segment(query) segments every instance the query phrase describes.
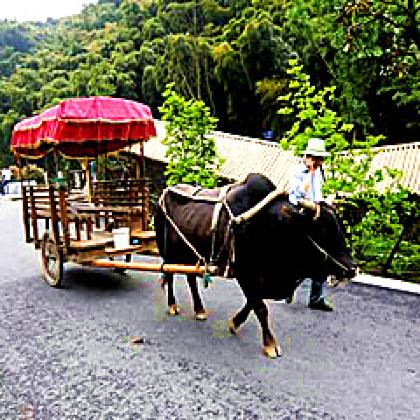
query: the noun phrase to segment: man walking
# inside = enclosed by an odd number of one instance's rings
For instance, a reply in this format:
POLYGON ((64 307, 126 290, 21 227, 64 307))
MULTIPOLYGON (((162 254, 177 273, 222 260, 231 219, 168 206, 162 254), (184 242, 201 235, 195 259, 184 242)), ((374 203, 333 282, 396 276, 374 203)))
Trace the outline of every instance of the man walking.
MULTIPOLYGON (((289 199, 292 204, 297 205, 299 201, 303 199, 308 200, 314 203, 318 206, 323 199, 322 193, 323 175, 321 168, 324 158, 331 154, 326 151, 324 139, 316 138, 310 138, 308 142, 307 147, 304 153, 303 163, 295 170, 290 180, 289 199)), ((312 278, 312 282, 309 300, 309 308, 314 309, 328 311, 332 311, 333 307, 330 301, 324 295, 324 278, 312 278)))

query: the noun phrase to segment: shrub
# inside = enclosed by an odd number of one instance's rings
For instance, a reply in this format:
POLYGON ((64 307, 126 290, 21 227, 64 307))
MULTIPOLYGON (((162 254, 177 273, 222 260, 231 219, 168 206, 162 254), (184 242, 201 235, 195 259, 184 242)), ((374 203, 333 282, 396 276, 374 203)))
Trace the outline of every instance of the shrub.
POLYGON ((169 159, 165 174, 167 179, 167 185, 173 185, 179 183, 185 183, 198 185, 209 188, 216 187, 218 180, 218 169, 223 161, 217 156, 215 141, 210 134, 216 125, 217 119, 211 116, 209 108, 200 100, 188 100, 174 91, 174 84, 169 84, 164 94, 165 101, 160 108, 163 120, 167 122, 166 128, 167 136, 162 143, 168 146, 166 155, 169 159))

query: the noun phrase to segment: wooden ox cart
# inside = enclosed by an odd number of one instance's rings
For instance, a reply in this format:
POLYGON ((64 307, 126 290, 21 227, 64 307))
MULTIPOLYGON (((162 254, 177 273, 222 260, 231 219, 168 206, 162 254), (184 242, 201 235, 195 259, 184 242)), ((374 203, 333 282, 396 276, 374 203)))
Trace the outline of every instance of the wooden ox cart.
POLYGON ((15 126, 12 135, 11 148, 18 160, 22 157, 39 158, 51 151, 75 158, 83 159, 86 171, 87 194, 70 190, 63 186, 53 185, 22 187, 23 221, 26 241, 41 249, 42 274, 50 286, 57 287, 63 284, 64 262, 73 262, 88 266, 111 268, 118 270, 128 269, 201 275, 205 272, 205 267, 162 264, 131 261, 134 253, 158 254, 154 231, 149 230, 150 209, 148 183, 141 175, 143 164, 141 155, 138 164, 139 179, 91 182, 88 160, 102 154, 118 151, 136 142, 142 142, 157 134, 149 108, 144 105, 120 99, 95 97, 70 99, 36 116, 22 121, 15 126), (125 244, 117 243, 117 228, 121 233, 121 228, 125 228, 125 244), (125 261, 114 260, 118 256, 125 256, 125 261))

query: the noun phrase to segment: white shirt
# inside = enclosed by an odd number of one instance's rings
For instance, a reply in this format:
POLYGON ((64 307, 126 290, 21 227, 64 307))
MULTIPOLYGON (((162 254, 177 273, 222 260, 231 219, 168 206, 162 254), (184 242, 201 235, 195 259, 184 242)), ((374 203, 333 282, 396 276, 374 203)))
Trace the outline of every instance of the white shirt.
POLYGON ((307 180, 309 172, 304 164, 300 164, 294 171, 290 179, 289 196, 289 201, 293 204, 297 205, 299 200, 303 199, 307 199, 313 202, 318 203, 323 201, 322 191, 323 179, 321 169, 317 168, 311 177, 308 191, 305 193, 303 186, 307 180))

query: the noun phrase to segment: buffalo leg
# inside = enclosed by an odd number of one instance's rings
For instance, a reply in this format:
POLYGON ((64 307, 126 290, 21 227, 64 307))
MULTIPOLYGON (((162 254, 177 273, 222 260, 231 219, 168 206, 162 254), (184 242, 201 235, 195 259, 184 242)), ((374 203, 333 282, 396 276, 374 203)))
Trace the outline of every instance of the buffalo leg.
POLYGON ((268 317, 268 310, 266 304, 261 300, 255 300, 252 306, 255 313, 260 323, 262 331, 263 345, 263 354, 270 358, 274 358, 278 357, 282 355, 282 351, 271 331, 269 326, 268 317))
POLYGON ((245 305, 233 318, 229 320, 229 330, 231 334, 235 334, 237 329, 245 322, 249 315, 252 309, 252 307, 247 301, 245 305))
POLYGON ((207 316, 203 306, 202 302, 198 289, 197 285, 196 276, 194 275, 187 275, 187 279, 189 286, 193 302, 193 306, 196 320, 203 321, 207 320, 207 316))
POLYGON ((180 310, 176 302, 173 285, 173 274, 167 273, 166 272, 163 278, 163 287, 166 283, 167 287, 168 309, 168 314, 171 316, 175 316, 180 314, 180 310))

